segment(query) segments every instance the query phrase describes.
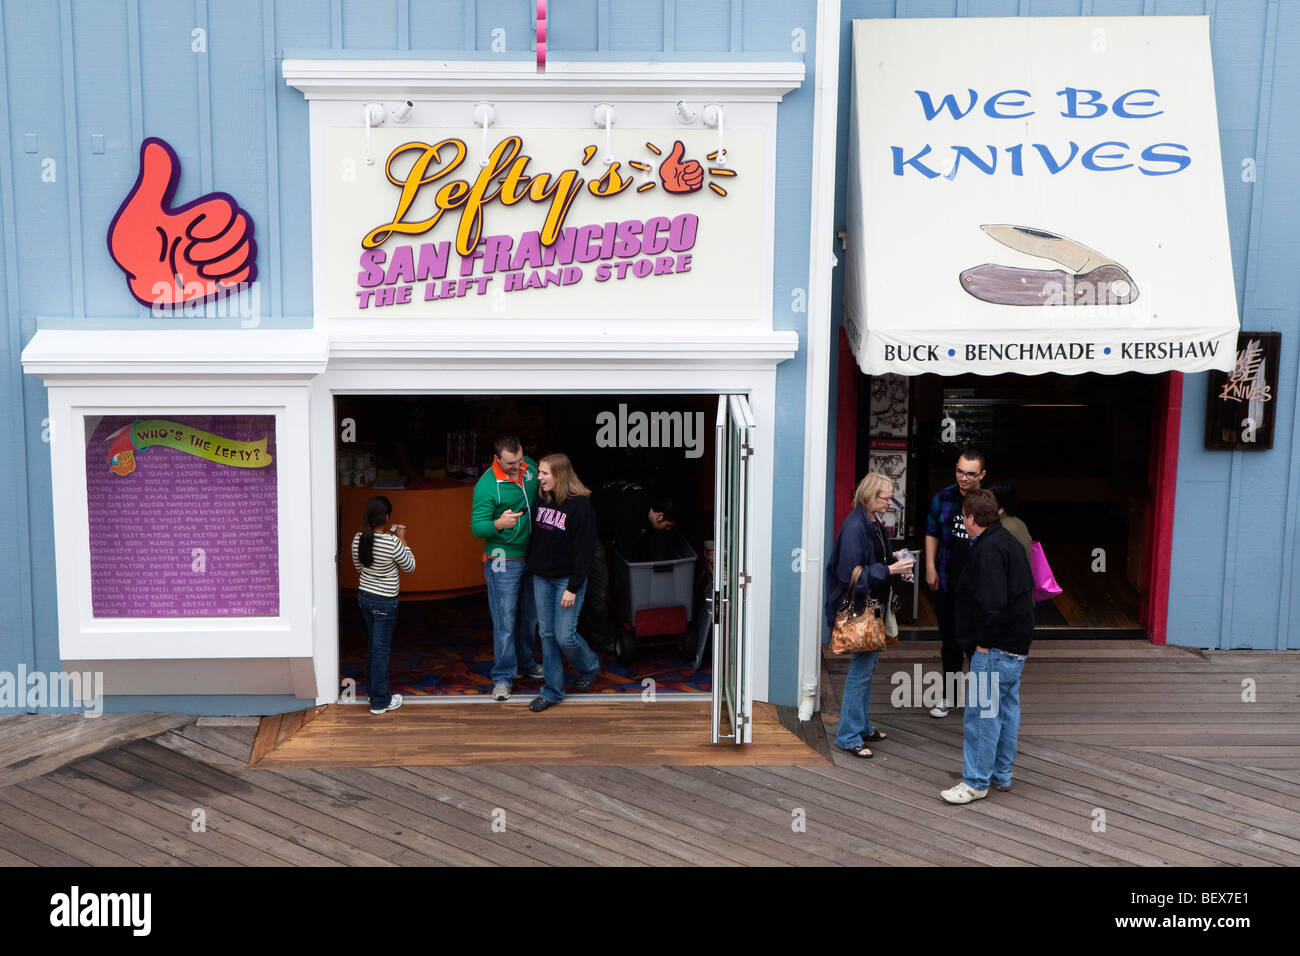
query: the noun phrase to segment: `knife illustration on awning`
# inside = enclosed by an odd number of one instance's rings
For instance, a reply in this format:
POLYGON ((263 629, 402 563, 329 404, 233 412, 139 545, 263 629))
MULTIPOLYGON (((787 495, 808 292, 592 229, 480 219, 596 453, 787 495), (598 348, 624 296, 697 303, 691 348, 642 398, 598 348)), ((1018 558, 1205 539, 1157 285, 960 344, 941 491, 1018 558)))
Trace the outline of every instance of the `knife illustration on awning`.
POLYGON ((1060 263, 1070 271, 1026 268, 987 263, 960 272, 961 287, 974 297, 989 303, 1011 305, 1126 305, 1139 297, 1138 287, 1126 269, 1115 261, 1073 240, 1044 230, 1012 225, 982 225, 981 229, 994 239, 1019 252, 1060 263))

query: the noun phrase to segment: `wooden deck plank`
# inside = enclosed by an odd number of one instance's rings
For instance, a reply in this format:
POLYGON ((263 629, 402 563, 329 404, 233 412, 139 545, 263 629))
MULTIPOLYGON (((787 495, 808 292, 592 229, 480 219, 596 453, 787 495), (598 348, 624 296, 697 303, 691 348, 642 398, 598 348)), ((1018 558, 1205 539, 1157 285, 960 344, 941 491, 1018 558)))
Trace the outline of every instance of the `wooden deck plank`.
MULTIPOLYGON (((842 767, 837 764, 833 767, 811 770, 796 781, 790 778, 786 768, 757 768, 737 772, 759 782, 766 776, 776 776, 801 787, 802 799, 832 812, 851 814, 855 808, 861 808, 863 824, 878 839, 884 840, 886 834, 940 865, 1060 865, 1075 862, 1096 863, 1069 847, 1032 845, 1010 827, 1011 839, 984 838, 957 816, 962 808, 951 808, 937 800, 925 801, 871 784, 864 768, 842 767)), ((845 756, 845 761, 861 759, 845 756)))
POLYGON ((1259 799, 1285 806, 1289 802, 1294 802, 1294 795, 1298 781, 1295 785, 1285 777, 1276 776, 1282 772, 1254 767, 1240 767, 1232 764, 1179 757, 1167 757, 1157 754, 1144 754, 1143 759, 1158 763, 1168 760, 1167 767, 1195 779, 1208 781, 1235 791, 1254 796, 1259 799))
POLYGON ((99 800, 92 799, 57 782, 51 774, 47 776, 26 781, 13 787, 42 798, 54 807, 60 808, 74 821, 79 817, 90 821, 79 831, 89 836, 92 832, 96 841, 115 849, 144 866, 188 866, 188 861, 166 850, 169 836, 156 828, 99 800))
MULTIPOLYGON (((1149 808, 1156 799, 1142 787, 1142 780, 1128 777, 1124 788, 1116 788, 1112 777, 1098 778, 1084 761, 1044 762, 1038 759, 1034 740, 1022 737, 1016 768, 1017 787, 1030 783, 1040 789, 1039 800, 1076 816, 1081 826, 1091 825, 1091 811, 1099 805, 1108 809, 1108 815, 1143 821, 1139 828, 1162 846, 1148 848, 1167 858, 1190 866, 1207 859, 1258 865, 1270 860, 1270 854, 1248 840, 1238 840, 1231 832, 1242 826, 1221 816, 1206 815, 1212 826, 1205 828, 1201 819, 1188 823, 1186 814, 1172 816, 1149 808), (1200 845, 1193 854, 1181 848, 1190 834, 1199 834, 1217 847, 1200 845), (1178 821, 1179 829, 1168 826, 1178 821)), ((890 745, 879 748, 887 762, 902 760, 930 770, 930 790, 920 796, 937 800, 937 791, 959 780, 961 763, 960 736, 944 729, 948 721, 911 721, 918 734, 894 725, 890 745)), ((1036 813, 1048 813, 1067 823, 1055 810, 1037 809, 1036 813)), ((915 786, 906 779, 897 785, 915 786)), ((927 776, 923 769, 917 776, 927 776)))
POLYGON ((0 790, 0 824, 21 832, 48 847, 64 853, 82 864, 92 866, 135 866, 134 860, 101 846, 98 843, 63 828, 75 822, 65 817, 60 823, 52 823, 42 815, 27 812, 31 805, 38 803, 38 799, 21 793, 9 794, 0 790))
POLYGON ((619 803, 610 807, 605 796, 569 781, 561 780, 542 768, 501 766, 490 768, 472 768, 477 772, 490 770, 514 781, 514 786, 533 798, 560 806, 569 805, 573 807, 572 813, 584 821, 609 831, 624 835, 630 840, 645 846, 650 851, 646 856, 647 862, 654 863, 654 853, 661 853, 677 862, 665 865, 715 866, 720 864, 716 856, 691 842, 678 840, 673 829, 644 814, 640 814, 619 803))
POLYGON ((1178 769, 1164 769, 1138 753, 1126 754, 1116 748, 1089 748, 1070 742, 1054 740, 1037 747, 1038 754, 1052 756, 1067 755, 1100 767, 1104 756, 1106 774, 1121 786, 1127 782, 1125 775, 1130 774, 1147 781, 1148 792, 1159 796, 1184 809, 1176 812, 1186 813, 1198 810, 1211 815, 1231 815, 1231 820, 1251 823, 1266 829, 1276 826, 1280 827, 1279 835, 1300 822, 1300 815, 1295 810, 1211 783, 1197 780, 1178 769))
POLYGON ((10 852, 2 846, 0 846, 0 866, 7 867, 33 867, 35 864, 15 854, 10 852))
MULTIPOLYGON (((93 758, 85 758, 72 767, 66 767, 42 779, 59 785, 100 805, 118 817, 115 826, 145 843, 174 857, 187 865, 213 866, 250 865, 285 865, 280 861, 227 835, 221 826, 209 827, 205 834, 196 834, 191 831, 189 810, 165 809, 162 802, 154 802, 156 791, 162 790, 93 758)), ((164 801, 167 794, 161 793, 158 797, 164 801)))
POLYGON ((0 789, 0 801, 72 834, 77 839, 115 856, 118 860, 106 859, 101 862, 86 861, 92 865, 149 866, 163 866, 176 865, 176 860, 124 834, 89 815, 69 809, 65 801, 52 800, 41 792, 42 777, 32 781, 0 789), (38 784, 34 788, 24 784, 38 784))
POLYGON ((678 838, 691 841, 717 855, 721 859, 744 865, 785 866, 790 864, 790 849, 764 835, 753 833, 743 842, 732 842, 728 837, 731 827, 726 814, 717 815, 717 804, 707 805, 695 798, 669 789, 656 781, 634 778, 629 769, 614 767, 567 767, 551 768, 557 776, 580 783, 639 813, 651 816, 661 824, 678 833, 678 838))
POLYGON ((588 865, 605 855, 600 851, 584 845, 567 834, 553 832, 533 818, 527 810, 511 810, 501 806, 500 794, 485 793, 482 786, 454 775, 452 768, 440 767, 407 768, 410 773, 430 781, 451 804, 477 817, 488 828, 495 816, 506 827, 501 835, 509 835, 508 839, 521 841, 517 846, 540 862, 552 865, 588 865))
POLYGON ((379 719, 360 708, 332 705, 295 734, 287 736, 282 725, 275 749, 262 752, 271 731, 260 731, 250 766, 266 769, 277 767, 395 766, 453 766, 499 764, 546 765, 568 763, 608 765, 753 763, 818 764, 827 759, 783 727, 774 705, 755 705, 752 745, 744 747, 719 747, 708 742, 708 702, 674 700, 650 703, 632 702, 574 701, 539 716, 520 705, 445 704, 403 708, 379 719))
POLYGON ((642 865, 657 866, 679 866, 690 861, 690 854, 673 853, 671 847, 661 848, 655 845, 655 831, 604 813, 592 812, 590 807, 545 789, 532 786, 496 767, 460 768, 458 773, 476 780, 529 807, 529 814, 539 822, 613 850, 642 865))
MULTIPOLYGON (((1052 785, 1059 791, 1068 792, 1114 814, 1119 813, 1175 825, 1186 841, 1194 837, 1204 844, 1218 844, 1264 860, 1277 862, 1270 847, 1271 839, 1259 840, 1265 831, 1236 815, 1231 807, 1211 811, 1167 798, 1168 789, 1158 782, 1131 778, 1103 767, 1097 769, 1091 761, 1079 761, 1101 779, 1090 788, 1074 783, 1082 774, 1075 773, 1072 778, 1055 781, 1052 785)), ((1061 755, 1055 752, 1045 764, 1055 772, 1061 772, 1061 755)), ((1232 853, 1222 852, 1218 855, 1226 862, 1232 859, 1232 853)), ((1063 766, 1070 766, 1067 758, 1063 766)))
POLYGON ((385 793, 381 782, 368 773, 359 773, 353 779, 342 779, 328 772, 299 770, 289 775, 293 781, 317 792, 328 801, 350 805, 376 818, 380 825, 375 828, 375 833, 386 833, 389 826, 410 847, 438 860, 440 864, 458 866, 487 866, 493 861, 481 853, 482 846, 474 842, 470 833, 414 810, 385 793))
MULTIPOLYGON (((354 800, 322 799, 321 793, 300 779, 311 772, 298 770, 268 775, 249 770, 229 771, 203 765, 204 755, 212 753, 212 749, 182 737, 172 737, 171 761, 198 783, 227 788, 272 817, 269 821, 275 823, 288 818, 310 827, 314 839, 323 839, 332 856, 359 854, 391 864, 416 863, 423 865, 445 865, 447 856, 455 856, 460 852, 425 837, 412 841, 422 848, 417 850, 404 842, 404 829, 357 806, 354 800)), ((160 754, 170 753, 160 747, 154 747, 160 754)))
POLYGON ((28 835, 20 830, 15 829, 0 822, 0 844, 13 854, 36 866, 82 866, 81 860, 46 844, 40 839, 28 835))
MULTIPOLYGON (((539 833, 550 827, 563 842, 556 844, 570 852, 589 857, 599 865, 647 865, 644 856, 638 853, 639 845, 626 841, 612 841, 605 836, 593 841, 589 832, 575 834, 567 827, 556 827, 545 810, 534 800, 511 801, 509 793, 496 788, 491 781, 485 779, 472 768, 440 768, 437 772, 440 778, 454 783, 461 792, 496 804, 512 821, 521 815, 530 823, 542 828, 539 833)), ((545 836, 549 842, 554 842, 550 836, 545 836)))
POLYGON ((1277 781, 1283 785, 1294 789, 1300 786, 1300 770, 1288 771, 1271 768, 1247 767, 1246 771, 1257 773, 1262 778, 1270 778, 1277 781))
MULTIPOLYGON (((657 864, 680 864, 682 858, 643 849, 635 840, 624 838, 615 831, 604 831, 598 826, 581 826, 574 821, 581 818, 581 805, 557 806, 542 792, 534 791, 490 767, 474 767, 473 778, 483 778, 501 789, 498 802, 508 827, 511 817, 521 813, 541 826, 550 826, 633 858, 649 853, 657 864)), ((427 801, 461 817, 460 826, 469 826, 475 838, 494 845, 495 853, 509 852, 532 865, 542 861, 522 850, 502 846, 502 835, 491 832, 491 816, 485 818, 481 813, 470 813, 450 804, 452 798, 439 782, 404 770, 365 770, 361 771, 330 771, 330 773, 352 773, 374 775, 391 780, 399 790, 408 791, 407 801, 427 801)))
POLYGON ((249 760, 249 767, 257 766, 265 756, 273 750, 276 744, 284 715, 272 715, 263 718, 259 726, 249 760))
MULTIPOLYGON (((1129 865, 1156 866, 1179 862, 1183 865, 1212 865, 1215 859, 1186 852, 1175 843, 1167 843, 1136 834, 1102 839, 1091 832, 1088 812, 1072 812, 1039 802, 1036 791, 1017 781, 1019 792, 991 792, 988 798, 960 809, 979 808, 980 817, 961 815, 960 824, 971 829, 966 838, 1002 848, 1015 856, 1024 852, 1019 845, 1037 847, 1087 865, 1129 865)), ((918 803, 942 815, 951 815, 954 810, 940 800, 939 791, 955 780, 933 780, 933 769, 907 760, 906 756, 893 752, 887 766, 860 769, 854 779, 832 774, 835 785, 860 787, 871 794, 904 790, 918 803)), ((841 770, 851 772, 856 768, 842 766, 841 770)))
POLYGON ((641 864, 640 858, 585 845, 585 840, 564 832, 548 832, 545 824, 538 819, 546 814, 531 804, 512 804, 501 791, 492 791, 490 785, 466 773, 464 767, 421 767, 416 773, 466 800, 475 801, 485 815, 498 808, 505 813, 509 826, 518 826, 532 838, 550 844, 566 853, 587 858, 594 862, 614 862, 616 855, 619 865, 641 864))
POLYGON ((285 842, 276 845, 284 849, 286 844, 306 849, 335 862, 352 865, 394 865, 392 857, 405 855, 423 863, 423 857, 390 840, 374 839, 369 832, 315 809, 314 805, 287 799, 272 790, 250 785, 226 773, 155 745, 140 751, 125 748, 104 756, 105 761, 181 793, 188 793, 190 802, 206 808, 210 816, 221 814, 231 820, 264 833, 269 844, 277 839, 285 842))
MULTIPOLYGON (((668 779, 687 790, 693 785, 706 784, 713 790, 722 792, 712 798, 722 803, 733 804, 758 818, 777 824, 784 823, 785 830, 790 830, 794 811, 801 806, 796 802, 791 803, 788 791, 792 788, 758 784, 735 773, 732 768, 721 767, 705 768, 684 767, 680 768, 652 768, 668 779)), ((813 844, 817 853, 848 865, 933 866, 934 862, 923 855, 863 835, 862 828, 856 820, 845 820, 836 816, 826 815, 817 819, 813 840, 823 831, 827 835, 823 845, 813 844)), ((778 839, 784 838, 784 831, 777 825, 774 837, 778 839)), ((798 836, 802 839, 808 834, 806 830, 798 836)))
POLYGON ((147 737, 193 722, 194 717, 174 714, 141 713, 137 714, 107 714, 93 719, 78 715, 12 715, 0 717, 0 787, 41 776, 78 759, 138 738, 147 737))
POLYGON ((258 866, 312 865, 332 866, 339 863, 329 855, 316 851, 306 842, 293 839, 294 834, 265 827, 256 813, 238 801, 225 798, 214 799, 213 791, 195 786, 192 781, 163 771, 129 754, 117 750, 101 754, 91 763, 80 763, 76 767, 111 787, 129 788, 131 794, 169 812, 160 822, 174 833, 184 835, 188 842, 209 846, 218 842, 213 848, 241 865, 258 866), (204 811, 204 831, 195 833, 191 827, 196 808, 204 811), (219 835, 220 841, 208 840, 211 834, 219 835))
POLYGON ((782 794, 754 784, 735 775, 727 767, 637 767, 634 772, 653 776, 672 786, 730 807, 734 815, 730 817, 739 832, 749 833, 758 825, 766 826, 772 839, 803 851, 807 858, 800 863, 822 865, 829 863, 846 866, 880 865, 931 866, 930 862, 915 855, 898 851, 863 838, 857 829, 843 830, 823 820, 810 836, 807 828, 798 833, 793 830, 793 807, 786 809, 782 804, 782 794))
POLYGON ((773 858, 728 845, 725 840, 718 840, 716 821, 696 821, 689 811, 674 807, 665 809, 651 796, 642 801, 628 801, 623 792, 612 792, 604 775, 607 767, 560 767, 530 768, 530 778, 536 785, 587 803, 596 811, 634 821, 657 832, 662 842, 675 842, 680 847, 689 847, 706 856, 708 866, 737 866, 759 859, 766 866, 773 858))
POLYGON ((440 800, 425 788, 419 790, 401 785, 387 775, 402 775, 402 770, 364 770, 342 769, 323 771, 294 771, 294 779, 337 799, 347 799, 404 827, 423 834, 453 848, 452 852, 443 851, 449 861, 457 865, 535 865, 537 860, 500 841, 490 839, 489 828, 481 818, 466 813, 440 800))

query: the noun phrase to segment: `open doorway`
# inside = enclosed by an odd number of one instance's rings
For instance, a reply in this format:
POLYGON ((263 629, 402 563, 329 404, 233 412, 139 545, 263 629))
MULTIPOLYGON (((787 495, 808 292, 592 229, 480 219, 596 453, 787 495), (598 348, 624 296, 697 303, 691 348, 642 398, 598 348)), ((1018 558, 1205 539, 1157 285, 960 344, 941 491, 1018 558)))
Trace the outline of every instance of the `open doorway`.
MULTIPOLYGON (((1019 499, 1019 513, 1034 539, 1041 542, 1063 593, 1036 606, 1037 637, 1138 637, 1144 634, 1154 502, 1157 381, 1152 375, 1130 374, 955 376, 924 375, 905 379, 907 436, 892 443, 906 456, 906 508, 898 535, 910 547, 923 549, 927 508, 934 493, 953 483, 957 454, 968 445, 987 455, 986 488, 999 481, 1011 481, 1019 499)), ((920 588, 914 617, 911 600, 905 601, 900 623, 927 630, 936 624, 924 588, 920 588)), ((871 440, 857 444, 857 474, 870 470, 871 440)), ((871 389, 861 389, 860 420, 872 422, 871 389)))
MULTIPOLYGON (((491 464, 494 439, 501 434, 517 434, 529 459, 560 451, 569 456, 580 479, 591 489, 598 516, 601 558, 592 572, 579 630, 603 660, 592 694, 708 694, 712 690, 706 577, 713 530, 716 395, 341 395, 335 397, 340 679, 355 681, 358 699, 365 694, 366 635, 356 603, 357 577, 349 553, 367 498, 381 493, 392 501, 394 522, 405 523, 417 570, 401 579, 401 603, 390 665, 390 685, 407 699, 491 700, 492 628, 484 586, 483 542, 470 533, 470 508, 475 482, 491 464), (623 511, 652 498, 675 498, 678 512, 669 552, 621 554, 613 538, 623 511)), ((515 695, 535 694, 541 681, 516 680, 515 695)))

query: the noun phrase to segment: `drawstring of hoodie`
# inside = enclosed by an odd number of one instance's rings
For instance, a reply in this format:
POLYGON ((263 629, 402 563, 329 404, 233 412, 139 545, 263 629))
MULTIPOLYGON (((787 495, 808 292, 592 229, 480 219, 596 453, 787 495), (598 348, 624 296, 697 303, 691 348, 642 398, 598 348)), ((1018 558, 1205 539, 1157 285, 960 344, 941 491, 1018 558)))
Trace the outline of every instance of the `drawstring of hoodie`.
MULTIPOLYGON (((521 477, 519 484, 524 499, 525 505, 524 513, 527 517, 528 522, 531 523, 531 503, 527 495, 526 482, 526 465, 521 477)), ((511 537, 503 540, 507 543, 513 543, 518 536, 521 528, 518 521, 512 529, 511 537)), ((502 483, 499 479, 496 483, 496 496, 498 504, 503 504, 500 489, 502 483)), ((516 484, 512 481, 508 481, 509 484, 516 484)))

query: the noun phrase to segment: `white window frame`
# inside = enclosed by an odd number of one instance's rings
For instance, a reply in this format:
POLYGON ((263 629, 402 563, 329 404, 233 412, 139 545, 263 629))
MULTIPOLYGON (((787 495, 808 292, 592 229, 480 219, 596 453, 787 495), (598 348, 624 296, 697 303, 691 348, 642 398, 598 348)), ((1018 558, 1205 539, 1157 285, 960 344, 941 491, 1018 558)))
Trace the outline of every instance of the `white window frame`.
POLYGON ((48 387, 59 649, 61 660, 160 660, 310 658, 312 629, 311 530, 308 496, 301 493, 309 480, 309 378, 324 369, 324 347, 311 333, 175 332, 39 332, 23 355, 26 371, 43 376, 48 387), (262 617, 95 618, 92 607, 85 427, 87 416, 174 417, 200 415, 274 415, 276 424, 279 615, 262 617), (271 347, 257 356, 259 344, 271 347))

